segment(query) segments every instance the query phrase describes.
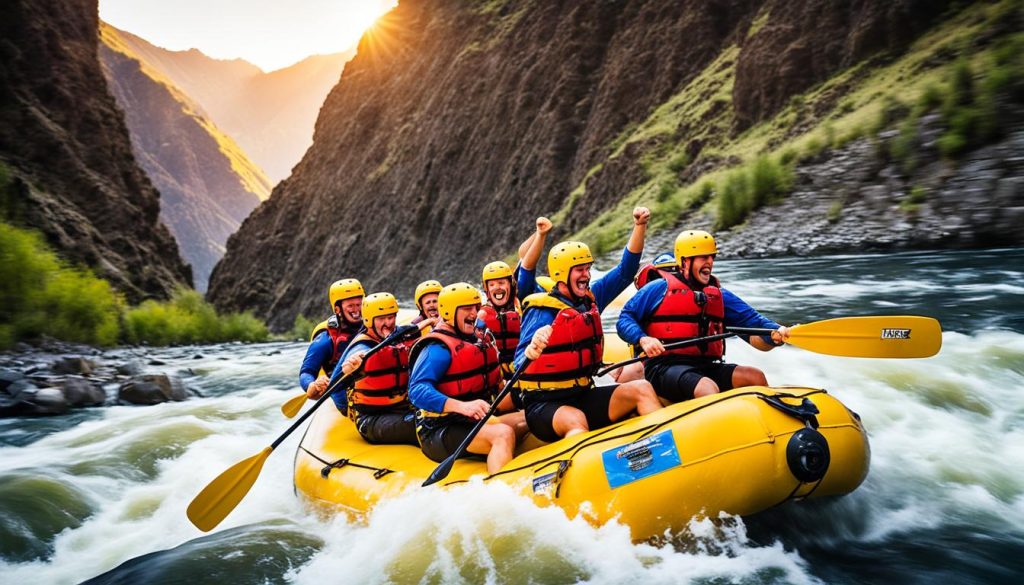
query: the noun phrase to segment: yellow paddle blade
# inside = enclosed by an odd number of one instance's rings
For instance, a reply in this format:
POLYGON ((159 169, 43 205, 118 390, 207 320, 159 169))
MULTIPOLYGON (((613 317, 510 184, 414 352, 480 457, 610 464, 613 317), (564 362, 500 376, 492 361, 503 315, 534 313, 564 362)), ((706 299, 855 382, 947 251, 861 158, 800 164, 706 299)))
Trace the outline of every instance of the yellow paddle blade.
POLYGON ((241 461, 224 471, 204 488, 192 501, 187 509, 187 516, 192 523, 202 531, 207 532, 213 529, 231 512, 246 495, 258 477, 265 462, 273 448, 269 446, 256 455, 241 461))
POLYGON ((866 316, 831 319, 791 327, 788 343, 813 352, 836 356, 880 358, 920 358, 934 356, 941 347, 941 326, 935 318, 915 316, 866 316))
POLYGON ((307 400, 307 395, 303 393, 291 398, 281 406, 281 410, 285 417, 290 418, 294 417, 301 409, 307 400))

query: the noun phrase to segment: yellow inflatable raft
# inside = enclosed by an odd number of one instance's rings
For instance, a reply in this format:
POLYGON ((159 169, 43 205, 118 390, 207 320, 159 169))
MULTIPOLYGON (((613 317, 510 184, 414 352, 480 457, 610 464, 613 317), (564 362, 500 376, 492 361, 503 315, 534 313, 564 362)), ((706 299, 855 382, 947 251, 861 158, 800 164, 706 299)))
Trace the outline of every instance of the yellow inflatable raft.
MULTIPOLYGON (((845 494, 856 488, 867 475, 870 455, 866 434, 858 416, 823 389, 748 387, 672 405, 650 414, 549 444, 528 437, 514 459, 496 475, 487 477, 484 461, 460 459, 440 486, 459 484, 474 476, 510 484, 542 505, 558 505, 573 517, 587 501, 589 520, 600 525, 614 518, 630 527, 633 539, 640 541, 683 528, 695 516, 716 516, 720 513, 751 515, 791 499, 845 494)), ((294 467, 295 490, 311 502, 360 515, 372 509, 378 502, 419 486, 437 465, 411 446, 372 446, 361 439, 351 422, 328 404, 316 413, 297 451, 294 467)))

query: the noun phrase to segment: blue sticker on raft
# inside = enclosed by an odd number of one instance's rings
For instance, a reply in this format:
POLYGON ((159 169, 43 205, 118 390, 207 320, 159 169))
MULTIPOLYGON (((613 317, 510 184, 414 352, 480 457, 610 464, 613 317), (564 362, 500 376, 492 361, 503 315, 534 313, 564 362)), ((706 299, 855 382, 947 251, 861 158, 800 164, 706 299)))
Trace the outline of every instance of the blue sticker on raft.
POLYGON ((605 451, 602 455, 606 476, 610 485, 613 489, 656 474, 680 465, 681 460, 670 429, 626 445, 605 451))

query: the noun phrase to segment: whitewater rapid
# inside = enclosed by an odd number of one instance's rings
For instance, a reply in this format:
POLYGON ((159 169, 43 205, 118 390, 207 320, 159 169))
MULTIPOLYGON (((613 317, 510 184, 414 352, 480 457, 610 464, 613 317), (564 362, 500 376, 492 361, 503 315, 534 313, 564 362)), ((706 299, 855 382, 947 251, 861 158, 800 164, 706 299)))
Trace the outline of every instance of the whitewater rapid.
POLYGON ((696 519, 682 532, 657 543, 631 544, 627 527, 613 523, 597 528, 556 508, 539 508, 504 485, 475 483, 451 490, 415 490, 377 507, 367 518, 326 517, 306 509, 291 487, 292 457, 301 433, 295 433, 274 452, 249 495, 212 535, 206 537, 189 523, 183 511, 194 495, 219 472, 268 445, 288 426, 278 407, 296 392, 296 372, 306 345, 299 343, 153 350, 168 368, 190 373, 185 381, 205 397, 150 407, 120 406, 94 410, 76 426, 23 418, 0 426, 5 438, 27 433, 42 438, 0 446, 0 580, 4 583, 74 583, 97 576, 105 583, 211 581, 316 583, 463 582, 713 583, 926 582, 942 578, 962 582, 1008 582, 1024 576, 1024 338, 1020 325, 1024 286, 1019 251, 997 251, 969 278, 954 271, 966 256, 950 253, 874 257, 875 275, 864 279, 862 258, 720 262, 723 282, 767 315, 786 323, 865 313, 918 313, 939 317, 946 329, 940 355, 924 360, 867 360, 824 356, 788 347, 761 354, 740 342, 728 343, 728 360, 761 367, 772 384, 823 387, 861 415, 872 444, 871 470, 863 486, 845 498, 789 504, 752 518, 696 519), (976 287, 995 274, 996 286, 976 287))

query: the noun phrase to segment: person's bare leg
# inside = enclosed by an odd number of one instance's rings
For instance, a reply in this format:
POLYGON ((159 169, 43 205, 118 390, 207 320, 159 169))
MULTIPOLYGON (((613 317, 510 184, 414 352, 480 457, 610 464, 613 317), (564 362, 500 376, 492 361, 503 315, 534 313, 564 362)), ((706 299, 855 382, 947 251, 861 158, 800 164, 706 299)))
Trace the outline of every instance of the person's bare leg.
POLYGON ((522 439, 528 431, 528 427, 525 418, 525 412, 520 410, 510 412, 497 417, 498 421, 513 428, 514 429, 517 440, 522 439))
POLYGON ((645 380, 637 380, 619 385, 613 392, 609 405, 609 420, 617 421, 627 416, 635 410, 641 415, 648 414, 657 410, 662 406, 651 384, 645 380))
POLYGON ((732 378, 733 388, 737 388, 749 386, 767 386, 768 384, 765 374, 758 368, 747 366, 737 366, 732 373, 732 378))
POLYGON ((703 376, 694 389, 694 398, 697 398, 717 393, 720 391, 719 388, 715 382, 709 378, 703 376))
POLYGON ((585 414, 580 410, 574 407, 568 406, 561 406, 556 412, 552 422, 552 426, 556 434, 562 437, 569 437, 590 430, 585 414))
POLYGON ((627 365, 613 372, 612 373, 612 377, 620 384, 637 380, 641 380, 644 379, 644 368, 642 363, 637 362, 632 364, 627 365))
POLYGON ((487 472, 491 475, 497 472, 513 458, 516 439, 514 430, 507 425, 498 423, 484 425, 467 448, 470 453, 487 455, 487 472))

